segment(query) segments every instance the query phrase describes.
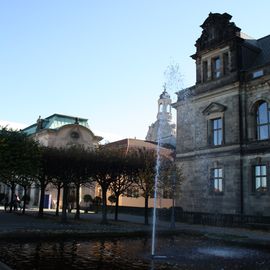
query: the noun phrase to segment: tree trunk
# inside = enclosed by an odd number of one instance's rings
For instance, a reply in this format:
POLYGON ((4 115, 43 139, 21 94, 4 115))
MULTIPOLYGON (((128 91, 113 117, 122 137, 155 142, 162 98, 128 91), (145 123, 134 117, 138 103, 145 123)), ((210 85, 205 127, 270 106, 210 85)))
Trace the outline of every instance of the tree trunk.
POLYGON ((80 184, 76 185, 76 208, 75 219, 78 220, 80 219, 80 197, 79 199, 80 191, 80 184))
POLYGON ((23 207, 22 214, 25 214, 26 203, 26 199, 27 193, 26 195, 27 191, 27 187, 24 187, 24 196, 23 207))
POLYGON ((68 199, 68 186, 69 185, 65 184, 63 186, 62 206, 62 211, 61 222, 66 223, 67 221, 67 215, 68 199))
POLYGON ((45 192, 46 185, 44 181, 43 183, 44 180, 42 180, 40 190, 40 195, 39 208, 38 217, 43 217, 44 204, 45 192))
POLYGON ((101 223, 103 224, 107 224, 108 223, 107 216, 107 196, 106 198, 107 194, 107 189, 103 188, 102 189, 102 219, 101 223))
POLYGON ((145 220, 144 224, 147 225, 149 225, 148 216, 148 201, 149 197, 148 194, 146 194, 145 199, 145 220))
POLYGON ((14 202, 15 188, 16 186, 13 182, 11 185, 11 197, 10 204, 10 208, 9 212, 12 212, 12 209, 14 205, 15 201, 14 202))
POLYGON ((62 183, 58 184, 57 189, 57 195, 56 210, 56 216, 59 216, 59 206, 60 198, 61 188, 61 184, 62 183))
POLYGON ((118 216, 119 202, 119 195, 116 195, 115 210, 115 219, 114 217, 115 221, 118 221, 118 216))

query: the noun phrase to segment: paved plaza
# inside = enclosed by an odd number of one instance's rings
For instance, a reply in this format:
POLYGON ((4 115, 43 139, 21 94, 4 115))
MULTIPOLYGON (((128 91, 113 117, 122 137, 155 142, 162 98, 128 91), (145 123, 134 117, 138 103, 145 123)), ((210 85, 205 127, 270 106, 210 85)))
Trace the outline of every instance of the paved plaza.
MULTIPOLYGON (((43 219, 37 217, 38 209, 27 209, 25 216, 20 211, 9 213, 0 208, 0 243, 20 243, 27 242, 44 241, 51 240, 55 242, 65 240, 69 241, 78 240, 103 239, 110 240, 121 237, 129 237, 131 240, 138 236, 146 236, 151 237, 152 229, 151 224, 148 226, 144 225, 144 216, 139 216, 119 213, 119 221, 115 222, 113 213, 108 213, 108 219, 109 223, 105 225, 101 223, 101 213, 82 213, 79 221, 74 221, 74 213, 68 214, 68 223, 61 223, 61 212, 59 217, 55 217, 54 211, 45 210, 43 219)), ((243 245, 243 247, 263 247, 268 249, 270 245, 270 231, 255 230, 240 228, 234 228, 207 226, 175 222, 175 229, 171 229, 171 223, 157 220, 157 233, 167 235, 190 235, 191 240, 195 236, 200 236, 212 239, 216 239, 224 241, 232 242, 243 245)), ((0 270, 10 270, 12 269, 0 261, 0 270)), ((152 222, 150 217, 150 223, 152 222)))
MULTIPOLYGON (((49 237, 63 237, 67 238, 78 237, 109 237, 134 235, 138 234, 151 235, 152 228, 151 224, 148 226, 144 225, 144 216, 139 216, 119 213, 119 222, 113 221, 114 216, 112 212, 108 214, 109 225, 105 225, 101 224, 101 213, 87 213, 89 214, 82 213, 79 221, 74 220, 74 213, 69 214, 68 222, 64 224, 60 222, 60 217, 55 217, 54 211, 44 211, 44 218, 37 218, 37 209, 29 209, 24 216, 19 212, 5 212, 0 207, 0 239, 24 238, 49 237)), ((175 229, 171 229, 171 222, 157 221, 157 233, 180 233, 201 234, 211 238, 216 238, 225 240, 257 245, 270 246, 270 232, 263 230, 256 230, 241 228, 218 227, 202 225, 198 225, 175 222, 175 229)))

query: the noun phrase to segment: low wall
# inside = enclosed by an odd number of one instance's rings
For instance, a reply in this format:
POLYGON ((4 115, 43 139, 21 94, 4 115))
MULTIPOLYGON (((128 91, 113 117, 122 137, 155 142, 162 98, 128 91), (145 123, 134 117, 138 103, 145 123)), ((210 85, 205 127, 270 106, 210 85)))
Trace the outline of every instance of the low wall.
MULTIPOLYGON (((123 206, 119 206, 119 213, 135 215, 139 215, 143 216, 144 214, 145 209, 142 207, 123 206)), ((113 206, 108 206, 108 210, 112 212, 114 212, 115 207, 113 206)), ((149 215, 152 215, 152 208, 149 208, 148 211, 149 215)))
MULTIPOLYGON (((206 213, 198 212, 193 212, 183 211, 181 207, 174 207, 174 217, 176 222, 180 222, 192 224, 197 224, 217 226, 236 227, 251 227, 258 228, 262 225, 266 225, 264 227, 270 229, 270 216, 254 216, 231 214, 206 213)), ((134 215, 144 216, 145 209, 142 207, 119 206, 119 213, 134 215)), ((171 222, 172 216, 172 208, 157 208, 157 217, 161 220, 171 222)), ((108 213, 114 213, 115 207, 107 205, 108 213)), ((153 208, 148 208, 148 215, 152 217, 153 208)), ((96 208, 92 207, 87 210, 97 210, 96 208)), ((97 211, 101 211, 101 206, 99 206, 97 211)))
MULTIPOLYGON (((174 213, 175 211, 175 221, 194 224, 211 225, 215 226, 240 227, 248 225, 263 224, 270 226, 270 216, 252 216, 236 214, 224 214, 212 213, 192 212, 184 211, 180 208, 175 208, 174 213)), ((167 221, 171 220, 171 216, 172 214, 171 209, 159 209, 159 217, 163 220, 167 220, 167 221)))

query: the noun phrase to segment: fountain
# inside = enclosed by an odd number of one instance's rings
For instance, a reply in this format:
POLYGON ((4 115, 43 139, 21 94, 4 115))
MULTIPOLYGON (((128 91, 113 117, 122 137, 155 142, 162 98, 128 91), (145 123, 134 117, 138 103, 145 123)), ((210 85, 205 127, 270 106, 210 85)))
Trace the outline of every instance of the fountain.
MULTIPOLYGON (((171 63, 167 68, 164 73, 166 83, 164 83, 163 88, 164 90, 160 97, 159 103, 158 122, 157 138, 156 139, 157 143, 156 154, 157 152, 156 168, 156 172, 154 182, 154 201, 153 216, 152 239, 152 243, 151 254, 152 258, 166 258, 166 256, 157 256, 155 253, 156 231, 157 207, 157 195, 158 185, 160 174, 160 165, 161 161, 160 150, 162 141, 165 137, 164 136, 166 120, 167 120, 167 127, 169 122, 170 122, 172 118, 171 113, 171 108, 168 113, 167 109, 170 104, 166 100, 170 99, 170 97, 166 90, 167 86, 172 91, 174 91, 181 88, 182 78, 181 73, 180 75, 179 65, 175 63, 171 63), (163 99, 164 101, 160 101, 163 99)), ((169 142, 172 143, 172 141, 169 142)))
MULTIPOLYGON (((157 156, 156 165, 156 172, 154 182, 154 200, 152 230, 152 240, 151 251, 151 255, 153 259, 162 259, 167 257, 165 256, 158 256, 155 254, 156 236, 156 231, 157 211, 157 195, 158 185, 160 174, 161 157, 160 153, 162 138, 162 132, 165 120, 164 113, 166 113, 166 108, 163 104, 159 111, 159 119, 157 137, 157 145, 156 152, 157 156)), ((163 94, 167 93, 166 92, 166 87, 164 84, 164 90, 163 94)))
POLYGON ((152 241, 151 254, 152 258, 156 258, 155 254, 155 250, 156 232, 156 217, 157 199, 157 195, 158 183, 160 171, 160 156, 161 138, 161 122, 159 123, 158 132, 158 137, 157 152, 156 171, 154 182, 154 205, 153 212, 152 237, 152 241))

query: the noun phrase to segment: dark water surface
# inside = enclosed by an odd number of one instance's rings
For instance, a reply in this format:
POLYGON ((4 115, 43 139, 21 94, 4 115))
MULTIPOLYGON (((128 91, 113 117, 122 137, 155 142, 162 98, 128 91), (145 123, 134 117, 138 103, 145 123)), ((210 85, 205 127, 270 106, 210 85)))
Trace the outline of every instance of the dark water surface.
POLYGON ((253 248, 227 244, 220 241, 208 240, 202 237, 180 236, 173 237, 165 237, 157 239, 157 255, 166 256, 166 259, 158 259, 152 260, 150 256, 151 244, 151 239, 144 239, 140 238, 128 239, 124 238, 111 240, 101 240, 49 242, 0 242, 0 261, 4 262, 13 269, 25 270, 40 269, 96 269, 100 270, 145 269, 159 270, 178 269, 194 270, 201 269, 251 269, 261 269, 266 270, 270 269, 270 249, 265 249, 253 248))

